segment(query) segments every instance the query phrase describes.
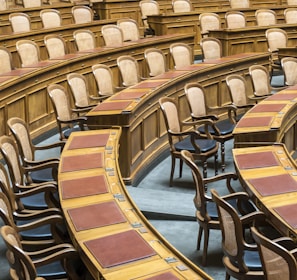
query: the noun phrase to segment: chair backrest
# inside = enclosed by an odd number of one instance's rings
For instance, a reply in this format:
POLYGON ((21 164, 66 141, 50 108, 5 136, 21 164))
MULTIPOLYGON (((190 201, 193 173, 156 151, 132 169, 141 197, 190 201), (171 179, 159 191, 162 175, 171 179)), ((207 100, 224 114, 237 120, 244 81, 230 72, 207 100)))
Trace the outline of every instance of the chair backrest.
POLYGON ((22 1, 23 3, 24 8, 39 7, 43 6, 42 5, 42 0, 24 0, 22 1))
POLYGON ((140 39, 140 37, 139 28, 137 23, 135 20, 126 18, 122 18, 122 19, 117 20, 117 26, 122 30, 123 40, 124 41, 136 41, 140 39))
POLYGON ((8 4, 6 0, 0 0, 0 10, 2 11, 3 10, 7 10, 8 9, 8 5, 6 4, 8 4))
POLYGON ((52 28, 59 27, 62 25, 62 21, 61 16, 59 11, 55 9, 44 9, 40 11, 40 17, 44 28, 52 28))
POLYGON ((72 93, 75 103, 75 105, 78 109, 79 107, 81 108, 90 105, 89 92, 88 84, 86 79, 82 74, 78 73, 71 73, 67 75, 67 81, 72 93))
POLYGON ((1 60, 0 69, 0 74, 6 73, 11 71, 12 70, 13 70, 12 60, 12 56, 10 52, 7 48, 3 47, 0 47, 0 62, 1 60))
POLYGON ((200 31, 202 35, 207 33, 209 30, 213 30, 220 29, 221 27, 221 22, 220 18, 218 14, 214 13, 204 12, 206 13, 201 13, 199 16, 200 31))
POLYGON ((166 65, 166 59, 164 54, 160 49, 152 48, 148 48, 150 49, 145 49, 144 55, 149 69, 149 75, 152 77, 165 73, 167 68, 166 65))
POLYGON ((172 4, 173 12, 176 13, 190 12, 193 11, 193 8, 191 0, 172 0, 172 4))
POLYGON ((270 76, 268 71, 267 68, 261 65, 253 65, 249 67, 249 74, 251 78, 252 83, 255 97, 256 96, 262 96, 269 95, 271 92, 270 80, 270 76))
POLYGON ((39 46, 34 42, 30 40, 20 40, 16 42, 16 47, 18 54, 20 58, 22 67, 25 67, 34 64, 38 63, 40 60, 40 53, 39 46))
POLYGON ((231 100, 234 105, 239 107, 244 106, 248 104, 247 93, 247 88, 246 79, 242 76, 238 74, 231 74, 226 77, 226 83, 230 97, 231 100))
POLYGON ((35 159, 34 150, 34 146, 30 135, 29 128, 27 124, 23 119, 16 117, 11 117, 7 122, 8 128, 9 126, 10 131, 14 137, 18 146, 18 150, 21 156, 21 159, 26 159, 32 161, 36 160, 35 159))
POLYGON ((285 84, 289 86, 296 85, 297 83, 297 58, 293 57, 285 57, 281 59, 281 64, 284 74, 285 80, 285 84))
POLYGON ((189 83, 184 86, 184 88, 191 114, 196 117, 199 117, 207 115, 207 107, 204 88, 200 84, 196 83, 189 83))
POLYGON ((220 41, 220 40, 217 39, 212 37, 203 37, 200 42, 200 46, 202 51, 203 61, 205 61, 213 59, 217 59, 222 57, 222 45, 220 41))
MULTIPOLYGON (((288 24, 296 24, 297 22, 297 8, 288 8, 284 10, 284 14, 285 22, 288 24)), ((297 6, 297 2, 296 0, 296 4, 297 6)))
POLYGON ((98 91, 99 95, 106 96, 110 96, 114 94, 115 93, 115 89, 113 77, 113 74, 111 70, 107 65, 101 64, 96 64, 92 66, 92 71, 97 84, 98 91))
POLYGON ((195 161, 193 156, 190 151, 184 150, 182 152, 181 150, 181 155, 184 162, 190 167, 194 182, 195 186, 195 192, 194 201, 193 199, 196 208, 200 213, 200 215, 206 220, 210 219, 209 218, 207 212, 205 192, 206 187, 205 186, 203 179, 203 177, 195 161))
POLYGON ((251 7, 250 6, 249 0, 232 0, 228 1, 230 2, 230 7, 233 9, 247 8, 251 7))
POLYGON ((287 0, 287 5, 297 6, 297 0, 287 0))
POLYGON ((29 16, 25 13, 13 13, 9 14, 9 19, 11 26, 13 32, 29 32, 31 29, 31 21, 29 16))
POLYGON ((170 45, 170 53, 173 59, 174 63, 176 69, 191 65, 192 63, 193 65, 193 50, 190 46, 185 43, 179 42, 181 43, 174 43, 170 45))
POLYGON ((141 15, 144 27, 147 28, 149 27, 147 20, 147 16, 150 15, 156 15, 160 14, 160 10, 158 2, 154 0, 141 0, 139 3, 141 15))
POLYGON ((80 30, 75 30, 73 33, 73 35, 77 49, 79 50, 77 51, 81 51, 93 49, 97 47, 96 45, 96 41, 94 33, 92 31, 84 29, 78 29, 80 30))
POLYGON ((287 33, 285 30, 278 28, 268 28, 265 33, 267 41, 268 47, 268 51, 273 52, 278 50, 278 48, 283 48, 287 47, 288 42, 288 38, 287 33))
POLYGON ((237 212, 229 203, 219 196, 216 190, 212 189, 211 192, 212 196, 212 200, 216 203, 222 234, 222 247, 225 255, 230 259, 231 263, 235 263, 239 270, 239 272, 246 273, 248 270, 244 262, 244 242, 243 238, 244 234, 240 218, 237 212))
POLYGON ((123 86, 127 87, 132 86, 138 83, 140 80, 139 68, 137 60, 133 57, 129 55, 124 55, 117 58, 117 64, 122 78, 122 82, 123 86))
POLYGON ((32 261, 28 255, 23 249, 22 246, 21 241, 17 232, 10 226, 6 225, 0 228, 0 232, 6 246, 7 250, 7 259, 9 263, 11 269, 11 273, 17 275, 18 279, 29 280, 36 279, 37 275, 35 267, 32 261))
POLYGON ((80 5, 76 5, 72 7, 72 14, 74 21, 74 23, 79 24, 83 23, 87 23, 92 22, 93 18, 93 12, 91 8, 87 6, 80 5))
MULTIPOLYGON (((17 229, 17 227, 14 221, 14 219, 10 201, 9 202, 10 197, 5 195, 5 193, 1 192, 0 193, 0 219, 2 219, 5 225, 8 225, 14 228, 15 229, 17 229)), ((0 184, 2 184, 1 182, 0 184)))
POLYGON ((225 13, 225 17, 226 27, 230 29, 243 28, 245 28, 247 23, 246 22, 246 18, 244 13, 239 11, 229 11, 225 13))
POLYGON ((277 24, 277 20, 275 11, 268 9, 257 9, 255 13, 256 21, 258 26, 264 26, 273 25, 277 24))
POLYGON ((53 59, 55 58, 64 56, 67 52, 66 44, 64 39, 59 35, 55 34, 49 34, 44 37, 44 41, 45 45, 48 55, 49 59, 53 59))
POLYGON ((7 165, 9 171, 10 177, 10 179, 13 185, 14 192, 18 191, 17 185, 24 185, 25 180, 23 172, 23 168, 16 143, 15 142, 11 137, 4 135, 0 137, 0 150, 3 157, 7 165))
POLYGON ((105 44, 105 46, 120 46, 123 44, 124 40, 124 38, 122 30, 120 27, 114 24, 110 24, 102 26, 101 31, 105 44))
POLYGON ((262 234, 254 227, 252 227, 251 230, 253 238, 257 244, 259 249, 262 264, 264 272, 264 276, 265 280, 274 280, 280 277, 283 280, 293 280, 297 279, 297 264, 296 259, 292 253, 282 246, 274 241, 269 239, 262 234))

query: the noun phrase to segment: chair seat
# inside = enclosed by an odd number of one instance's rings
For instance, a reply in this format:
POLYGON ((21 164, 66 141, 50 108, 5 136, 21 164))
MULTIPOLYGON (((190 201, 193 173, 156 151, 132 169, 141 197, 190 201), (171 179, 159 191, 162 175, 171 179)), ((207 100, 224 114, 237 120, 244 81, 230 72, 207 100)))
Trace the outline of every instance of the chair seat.
MULTIPOLYGON (((229 121, 229 119, 225 119, 227 120, 223 120, 216 123, 216 125, 220 132, 222 136, 230 134, 232 134, 233 130, 235 126, 234 124, 229 121)), ((201 126, 198 130, 200 133, 205 134, 205 132, 204 125, 202 128, 201 126)), ((209 132, 213 135, 215 135, 215 132, 212 127, 209 127, 209 132)))
POLYGON ((21 198, 21 202, 24 206, 25 208, 29 209, 38 210, 48 208, 48 206, 45 200, 44 193, 39 193, 30 196, 21 198))
POLYGON ((54 180, 52 172, 53 172, 52 168, 47 168, 45 169, 44 169, 36 171, 30 173, 31 178, 34 183, 40 183, 52 181, 56 181, 54 180))
POLYGON ((81 131, 80 127, 78 126, 74 126, 73 128, 69 128, 63 131, 63 133, 65 137, 66 138, 68 139, 71 133, 75 131, 81 131))
MULTIPOLYGON (((19 232, 23 240, 32 240, 30 241, 37 240, 35 241, 42 240, 47 240, 52 238, 51 226, 48 224, 29 230, 19 232)), ((17 224, 17 226, 26 224, 31 221, 18 221, 17 224)))
MULTIPOLYGON (((247 267, 249 271, 263 271, 262 265, 259 253, 258 251, 251 251, 245 250, 244 253, 244 260, 245 264, 247 267)), ((229 259, 236 268, 238 264, 233 262, 229 259)))
POLYGON ((46 265, 42 265, 42 266, 36 268, 37 272, 37 275, 46 279, 56 279, 67 278, 67 275, 60 261, 56 261, 46 265))
MULTIPOLYGON (((205 153, 211 150, 216 148, 216 141, 211 139, 198 139, 194 142, 200 147, 201 151, 201 153, 205 153)), ((192 144, 191 141, 190 137, 186 137, 186 138, 179 142, 174 145, 176 150, 178 151, 187 150, 194 154, 195 150, 195 149, 192 144)))

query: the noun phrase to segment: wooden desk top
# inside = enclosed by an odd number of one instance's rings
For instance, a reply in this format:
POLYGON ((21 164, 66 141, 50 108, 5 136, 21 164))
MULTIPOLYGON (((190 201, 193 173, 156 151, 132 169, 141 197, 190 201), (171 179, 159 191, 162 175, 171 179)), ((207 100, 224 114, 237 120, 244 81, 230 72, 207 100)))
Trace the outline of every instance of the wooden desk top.
POLYGON ((72 133, 63 150, 59 167, 59 191, 61 204, 74 244, 81 252, 81 256, 94 278, 99 280, 101 275, 106 279, 149 279, 157 276, 161 279, 211 279, 209 276, 182 255, 163 238, 146 219, 134 203, 126 190, 121 177, 118 165, 118 150, 121 128, 114 127, 110 129, 78 132, 72 133))
POLYGON ((233 149, 233 156, 236 169, 242 183, 244 187, 256 204, 268 217, 282 233, 295 239, 297 238, 297 218, 296 214, 297 208, 297 165, 290 155, 284 144, 274 144, 274 145, 255 147, 233 149))

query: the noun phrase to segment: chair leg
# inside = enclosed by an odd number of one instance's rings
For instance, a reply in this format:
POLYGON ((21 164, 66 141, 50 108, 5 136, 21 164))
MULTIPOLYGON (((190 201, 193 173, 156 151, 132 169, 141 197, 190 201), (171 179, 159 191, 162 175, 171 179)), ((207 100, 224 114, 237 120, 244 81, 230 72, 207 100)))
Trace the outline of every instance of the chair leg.
POLYGON ((223 141, 221 144, 221 168, 223 173, 225 170, 225 166, 226 168, 225 163, 225 144, 223 141))
POLYGON ((226 271, 225 280, 230 280, 230 276, 226 271))
POLYGON ((219 174, 218 173, 218 154, 216 153, 214 157, 216 157, 214 159, 214 163, 215 175, 219 174))
POLYGON ((203 249, 202 264, 204 266, 206 266, 207 260, 207 252, 208 248, 209 234, 209 230, 208 228, 204 228, 204 245, 203 249))
POLYGON ((173 178, 175 169, 175 165, 176 161, 174 156, 172 156, 171 159, 172 164, 171 167, 170 180, 170 184, 169 182, 170 188, 173 184, 173 178))
POLYGON ((199 251, 200 250, 200 246, 203 232, 203 228, 200 224, 199 227, 197 242, 197 250, 199 251))
POLYGON ((183 177, 182 176, 183 165, 183 161, 180 157, 180 165, 179 174, 179 178, 183 177))
POLYGON ((203 177, 206 178, 207 178, 207 164, 208 166, 207 161, 206 159, 204 162, 203 160, 203 177))

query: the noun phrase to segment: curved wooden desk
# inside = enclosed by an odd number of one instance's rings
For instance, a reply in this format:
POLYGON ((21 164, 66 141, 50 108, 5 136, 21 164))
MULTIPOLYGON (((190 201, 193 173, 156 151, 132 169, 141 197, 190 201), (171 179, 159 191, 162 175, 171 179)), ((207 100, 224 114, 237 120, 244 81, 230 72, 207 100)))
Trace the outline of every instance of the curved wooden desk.
POLYGON ((274 144, 274 145, 255 147, 233 149, 233 155, 236 169, 242 184, 246 190, 255 202, 259 209, 263 211, 271 222, 285 235, 297 240, 297 166, 295 162, 291 157, 284 144, 274 144))
POLYGON ((120 173, 118 163, 118 150, 121 128, 114 127, 110 129, 79 132, 72 133, 63 150, 59 167, 59 191, 61 204, 73 242, 92 275, 96 279, 110 279, 114 280, 133 279, 171 279, 211 279, 208 275, 188 260, 166 241, 145 218, 131 199, 124 186, 120 173))

